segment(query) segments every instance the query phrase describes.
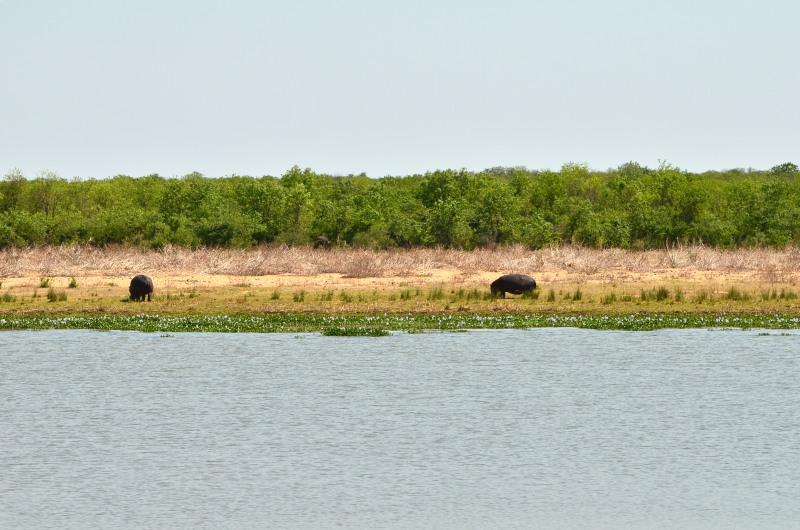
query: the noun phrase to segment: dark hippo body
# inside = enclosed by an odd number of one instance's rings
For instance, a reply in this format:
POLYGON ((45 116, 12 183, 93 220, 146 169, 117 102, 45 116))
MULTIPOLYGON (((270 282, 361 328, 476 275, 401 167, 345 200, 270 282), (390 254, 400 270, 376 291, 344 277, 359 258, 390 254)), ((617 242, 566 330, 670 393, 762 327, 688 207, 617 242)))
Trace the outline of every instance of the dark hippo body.
POLYGON ((129 289, 131 300, 144 301, 146 296, 147 301, 151 300, 151 294, 153 291, 153 281, 149 276, 143 275, 136 275, 131 281, 129 289))
POLYGON ((317 249, 321 248, 327 250, 331 249, 331 244, 328 238, 324 236, 317 236, 313 238, 313 248, 317 249))
POLYGON ((491 293, 495 296, 499 294, 504 298, 507 292, 515 295, 534 290, 536 287, 536 282, 531 276, 520 274, 509 274, 500 277, 491 284, 491 293))

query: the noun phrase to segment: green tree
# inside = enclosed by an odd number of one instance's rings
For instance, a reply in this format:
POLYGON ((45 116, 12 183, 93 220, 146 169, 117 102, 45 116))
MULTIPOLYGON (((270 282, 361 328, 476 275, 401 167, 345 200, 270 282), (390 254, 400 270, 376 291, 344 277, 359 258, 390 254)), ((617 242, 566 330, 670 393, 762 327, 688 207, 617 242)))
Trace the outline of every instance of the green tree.
POLYGON ((449 248, 460 248, 469 249, 474 246, 473 235, 469 225, 466 213, 466 206, 463 200, 450 198, 448 199, 439 199, 429 210, 429 220, 430 232, 434 243, 449 248))
POLYGON ((775 175, 781 175, 794 176, 800 173, 800 170, 796 164, 789 162, 772 167, 769 172, 775 175))
POLYGON ((19 198, 22 194, 27 182, 20 170, 15 168, 8 172, 0 183, 0 212, 8 210, 17 207, 19 198))

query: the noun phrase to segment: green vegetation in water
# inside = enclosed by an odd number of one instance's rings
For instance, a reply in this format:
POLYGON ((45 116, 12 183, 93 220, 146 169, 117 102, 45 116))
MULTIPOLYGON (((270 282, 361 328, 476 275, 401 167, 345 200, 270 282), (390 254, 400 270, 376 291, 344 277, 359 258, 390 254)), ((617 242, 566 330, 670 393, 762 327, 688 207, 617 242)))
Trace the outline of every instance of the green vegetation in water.
POLYGON ((340 327, 330 327, 322 329, 322 334, 326 336, 361 336, 376 337, 387 336, 391 333, 387 331, 379 328, 359 326, 344 326, 340 327))
POLYGON ((293 314, 280 314, 258 315, 212 315, 170 316, 148 315, 79 317, 0 317, 0 330, 86 329, 105 330, 127 330, 149 332, 257 332, 261 333, 322 332, 333 334, 338 329, 363 335, 388 330, 416 333, 432 330, 449 331, 468 329, 523 329, 549 327, 572 327, 603 330, 647 331, 660 329, 711 328, 772 329, 800 329, 800 315, 778 314, 718 314, 698 313, 676 314, 652 314, 638 313, 607 315, 559 315, 537 314, 511 315, 467 314, 332 315, 293 314))

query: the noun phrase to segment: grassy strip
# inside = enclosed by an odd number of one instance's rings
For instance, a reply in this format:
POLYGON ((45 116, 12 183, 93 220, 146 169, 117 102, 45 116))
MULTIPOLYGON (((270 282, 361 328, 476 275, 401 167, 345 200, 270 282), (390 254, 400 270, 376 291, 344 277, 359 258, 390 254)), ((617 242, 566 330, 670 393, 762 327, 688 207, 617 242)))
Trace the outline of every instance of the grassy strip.
POLYGON ((183 316, 129 315, 82 317, 49 317, 17 316, 0 318, 0 330, 88 329, 99 330, 124 330, 148 332, 256 332, 260 333, 323 332, 329 335, 382 335, 387 330, 415 333, 430 330, 452 331, 467 329, 522 329, 546 327, 572 327, 603 330, 645 331, 670 328, 677 329, 691 328, 800 329, 800 314, 720 313, 636 313, 607 315, 519 314, 492 315, 484 314, 448 314, 340 315, 284 314, 256 315, 203 315, 183 316))

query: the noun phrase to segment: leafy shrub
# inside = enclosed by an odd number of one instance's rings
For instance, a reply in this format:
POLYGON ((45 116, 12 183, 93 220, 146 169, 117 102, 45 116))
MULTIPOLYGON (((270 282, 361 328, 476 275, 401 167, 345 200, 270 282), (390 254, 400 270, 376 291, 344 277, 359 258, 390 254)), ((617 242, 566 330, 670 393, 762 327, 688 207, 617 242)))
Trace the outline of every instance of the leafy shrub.
POLYGON ((214 180, 195 173, 173 180, 154 175, 138 178, 119 176, 99 181, 68 181, 51 174, 28 181, 17 171, 0 180, 0 248, 63 243, 127 244, 158 248, 171 244, 183 246, 249 247, 263 242, 310 245, 312 236, 322 234, 343 244, 377 248, 431 245, 465 249, 519 243, 535 249, 552 244, 575 243, 594 247, 663 248, 664 244, 698 243, 720 247, 763 245, 779 247, 800 243, 800 182, 796 163, 786 162, 762 171, 744 169, 693 174, 665 163, 653 169, 632 162, 607 171, 593 171, 584 165, 566 164, 557 171, 536 171, 523 168, 493 168, 480 172, 444 170, 402 178, 370 179, 363 175, 336 178, 293 166, 280 178, 227 177, 214 180))

